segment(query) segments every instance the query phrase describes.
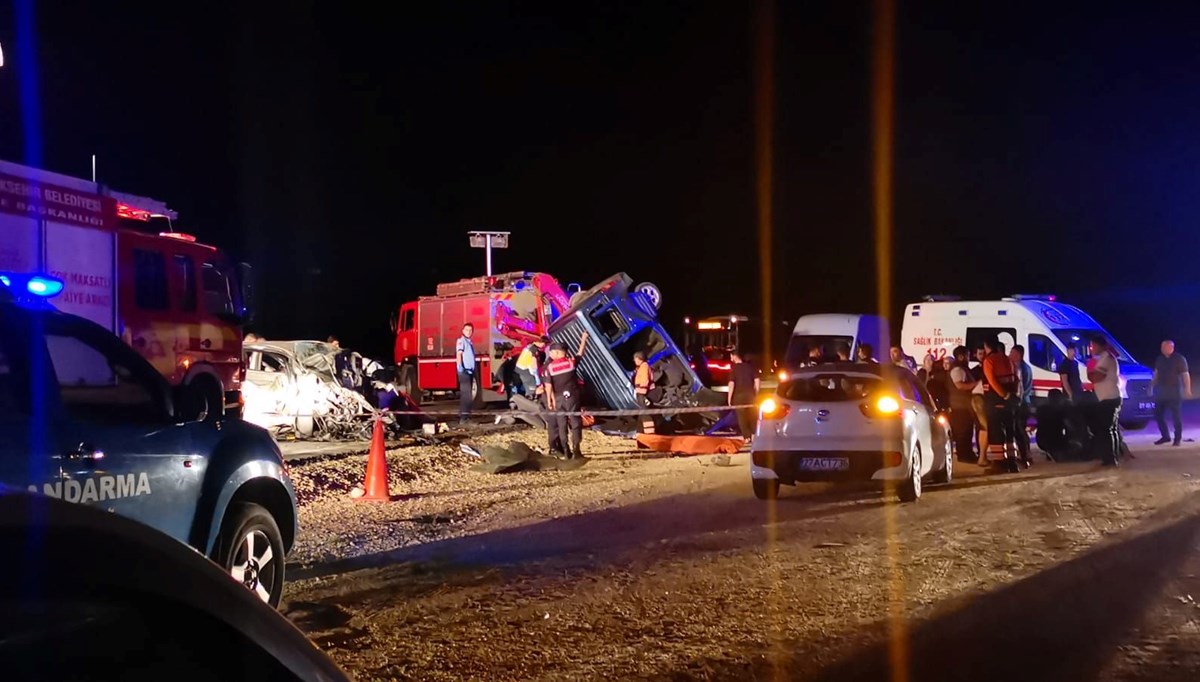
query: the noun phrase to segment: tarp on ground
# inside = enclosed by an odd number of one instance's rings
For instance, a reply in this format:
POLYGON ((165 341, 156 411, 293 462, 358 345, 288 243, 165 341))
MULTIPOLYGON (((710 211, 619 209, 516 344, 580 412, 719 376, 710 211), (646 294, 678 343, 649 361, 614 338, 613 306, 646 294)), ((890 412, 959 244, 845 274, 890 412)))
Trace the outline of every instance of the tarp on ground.
POLYGON ((496 474, 520 471, 545 471, 549 470, 568 471, 579 469, 588 461, 584 458, 563 459, 547 456, 518 441, 512 441, 507 448, 489 445, 482 448, 479 453, 484 461, 472 466, 471 470, 482 473, 496 474))
POLYGON ((636 440, 639 446, 655 451, 691 455, 714 454, 737 454, 745 442, 742 437, 699 436, 695 435, 670 435, 648 434, 637 434, 636 440))

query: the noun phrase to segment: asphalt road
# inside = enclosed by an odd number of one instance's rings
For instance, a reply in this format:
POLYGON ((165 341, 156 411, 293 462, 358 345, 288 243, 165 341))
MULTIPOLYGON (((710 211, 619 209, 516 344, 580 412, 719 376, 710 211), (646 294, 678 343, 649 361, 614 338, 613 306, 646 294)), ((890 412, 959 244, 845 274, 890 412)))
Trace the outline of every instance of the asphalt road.
POLYGON ((1200 680, 1200 447, 1151 446, 1156 432, 1129 435, 1137 459, 1114 471, 1090 463, 1040 464, 1020 475, 986 475, 965 465, 956 484, 933 488, 915 505, 898 505, 872 489, 809 485, 789 490, 773 505, 752 499, 744 454, 725 463, 701 458, 624 462, 600 458, 580 472, 510 477, 483 506, 459 481, 410 498, 455 520, 454 531, 393 549, 312 562, 294 571, 285 612, 359 679, 738 679, 1200 680), (488 505, 499 514, 473 516, 472 510, 488 505))

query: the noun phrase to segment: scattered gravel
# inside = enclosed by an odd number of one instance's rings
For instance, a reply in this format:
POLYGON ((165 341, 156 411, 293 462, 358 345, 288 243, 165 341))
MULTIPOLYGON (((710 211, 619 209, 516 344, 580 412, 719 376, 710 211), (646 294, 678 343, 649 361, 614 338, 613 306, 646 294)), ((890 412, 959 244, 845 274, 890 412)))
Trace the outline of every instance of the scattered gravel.
MULTIPOLYGON (((522 518, 536 519, 584 501, 610 498, 623 492, 623 472, 630 467, 637 467, 651 455, 638 452, 632 440, 586 430, 583 448, 589 460, 580 470, 481 474, 468 468, 481 460, 460 451, 458 441, 398 448, 387 453, 392 502, 357 502, 350 497, 351 489, 362 485, 367 457, 363 455, 293 465, 290 471, 300 504, 300 536, 288 562, 298 567, 375 554, 468 533, 464 522, 470 521, 471 533, 485 530, 498 518, 509 524, 522 518)), ((519 441, 544 452, 546 437, 544 431, 517 425, 509 430, 464 439, 477 447, 519 441)))
MULTIPOLYGON (((789 489, 776 506, 759 503, 749 492, 746 456, 651 459, 633 456, 630 442, 589 433, 586 448, 600 454, 579 471, 487 475, 466 470, 473 460, 448 446, 392 452, 394 503, 354 503, 343 494, 323 494, 301 508, 302 535, 283 611, 359 680, 751 679, 803 678, 913 626, 954 613, 1005 587, 1043 575, 1076 586, 1091 580, 1086 568, 1066 576, 1048 571, 1093 550, 1136 535, 1194 507, 1200 458, 1188 451, 1140 459, 1117 472, 1086 464, 1044 465, 1020 476, 966 477, 950 488, 931 487, 918 505, 896 505, 867 490, 789 489), (438 463, 420 469, 407 461, 416 457, 438 463), (414 479, 401 481, 400 471, 414 471, 414 479)), ((540 446, 541 433, 529 430, 479 439, 481 444, 519 439, 540 446)), ((1182 585, 1170 594, 1183 622, 1192 623, 1194 607, 1173 598, 1198 589, 1182 585)), ((1157 631, 1134 651, 1142 658, 1156 656, 1157 631)), ((347 464, 317 463, 306 475, 347 464)), ((348 468, 345 485, 356 483, 361 472, 348 468)), ((1175 620, 1162 633, 1179 631, 1175 620)))

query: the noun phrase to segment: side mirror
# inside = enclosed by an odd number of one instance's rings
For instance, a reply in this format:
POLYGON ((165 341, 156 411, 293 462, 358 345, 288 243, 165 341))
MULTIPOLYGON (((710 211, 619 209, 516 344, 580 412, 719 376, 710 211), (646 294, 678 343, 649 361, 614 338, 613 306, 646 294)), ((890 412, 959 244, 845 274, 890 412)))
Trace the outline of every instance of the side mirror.
POLYGON ((392 311, 389 317, 389 327, 392 333, 397 333, 399 326, 399 313, 396 311, 392 311))
POLYGON ((194 384, 189 386, 176 386, 172 388, 173 417, 177 423, 187 423, 199 421, 204 416, 205 402, 194 384))
POLYGON ((249 324, 254 320, 256 313, 256 295, 252 267, 245 263, 239 263, 237 267, 239 292, 241 300, 241 316, 243 324, 249 324))

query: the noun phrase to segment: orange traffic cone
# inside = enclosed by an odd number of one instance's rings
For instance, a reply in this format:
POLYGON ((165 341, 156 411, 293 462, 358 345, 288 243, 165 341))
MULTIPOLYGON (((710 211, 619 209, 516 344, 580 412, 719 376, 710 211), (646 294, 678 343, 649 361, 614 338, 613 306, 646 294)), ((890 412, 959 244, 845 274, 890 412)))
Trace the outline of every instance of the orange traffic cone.
POLYGON ((362 497, 356 498, 360 501, 390 501, 389 480, 387 464, 382 416, 377 413, 369 452, 364 485, 365 493, 362 497))

